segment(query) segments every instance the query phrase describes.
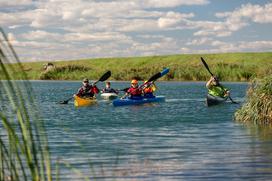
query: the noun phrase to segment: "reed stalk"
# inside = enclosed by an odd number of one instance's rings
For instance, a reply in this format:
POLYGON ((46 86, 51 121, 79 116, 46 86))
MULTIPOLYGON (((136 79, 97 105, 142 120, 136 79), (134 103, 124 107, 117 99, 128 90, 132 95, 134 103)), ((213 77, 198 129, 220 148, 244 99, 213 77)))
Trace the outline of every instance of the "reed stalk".
POLYGON ((252 123, 260 125, 271 125, 272 123, 272 77, 271 75, 261 79, 255 79, 252 83, 247 92, 247 99, 245 103, 241 108, 236 111, 235 116, 235 120, 246 123, 252 123))
POLYGON ((51 170, 51 163, 49 147, 44 123, 40 117, 40 111, 34 100, 34 96, 28 93, 34 92, 28 80, 28 78, 19 59, 7 37, 2 28, 0 28, 0 71, 5 81, 0 81, 0 94, 1 92, 0 100, 1 104, 0 115, 0 128, 1 132, 0 139, 0 180, 23 180, 27 181, 31 180, 36 181, 52 181, 51 170), (11 62, 16 62, 16 68, 11 62), (15 75, 17 80, 22 80, 20 81, 14 81, 15 75))

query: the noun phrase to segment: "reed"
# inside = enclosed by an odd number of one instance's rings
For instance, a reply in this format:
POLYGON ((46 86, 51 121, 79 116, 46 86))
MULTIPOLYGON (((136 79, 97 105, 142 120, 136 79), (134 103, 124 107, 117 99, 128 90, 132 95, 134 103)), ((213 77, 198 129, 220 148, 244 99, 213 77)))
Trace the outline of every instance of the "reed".
POLYGON ((46 132, 43 120, 41 119, 38 107, 34 101, 34 96, 28 93, 34 92, 28 81, 28 78, 24 71, 24 67, 20 62, 15 52, 1 27, 0 30, 0 69, 1 75, 6 81, 0 81, 0 102, 1 106, 0 113, 0 128, 1 132, 0 139, 0 180, 23 180, 27 181, 31 180, 36 181, 52 181, 50 152, 49 149, 46 132), (12 81, 15 77, 22 81, 12 81), (16 62, 16 64, 11 64, 11 62, 16 62))
POLYGON ((247 99, 245 103, 241 108, 236 111, 235 115, 235 119, 238 121, 246 123, 252 123, 260 125, 272 125, 272 77, 271 75, 261 79, 255 79, 252 83, 247 92, 247 99))

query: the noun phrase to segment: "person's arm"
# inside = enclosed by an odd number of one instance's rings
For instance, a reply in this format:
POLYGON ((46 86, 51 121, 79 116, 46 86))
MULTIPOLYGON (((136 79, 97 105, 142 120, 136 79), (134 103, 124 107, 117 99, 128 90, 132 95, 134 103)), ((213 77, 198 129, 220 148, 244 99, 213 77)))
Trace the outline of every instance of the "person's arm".
POLYGON ((82 88, 79 88, 76 94, 73 95, 75 96, 79 96, 79 98, 82 94, 82 88))
POLYGON ((211 77, 210 79, 206 84, 207 89, 210 89, 212 86, 212 82, 214 79, 214 77, 211 77))
POLYGON ((116 89, 112 89, 114 93, 118 94, 119 93, 116 89))

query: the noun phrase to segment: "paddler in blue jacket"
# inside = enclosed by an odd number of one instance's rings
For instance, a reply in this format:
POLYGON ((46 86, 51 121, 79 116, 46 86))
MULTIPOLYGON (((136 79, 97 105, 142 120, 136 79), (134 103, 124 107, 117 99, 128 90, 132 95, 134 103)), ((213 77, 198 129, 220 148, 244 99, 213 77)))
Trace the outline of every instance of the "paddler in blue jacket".
POLYGON ((219 78, 216 76, 212 76, 208 82, 207 81, 206 86, 208 90, 208 94, 212 95, 213 96, 220 97, 224 98, 229 97, 230 93, 228 89, 219 83, 219 78))

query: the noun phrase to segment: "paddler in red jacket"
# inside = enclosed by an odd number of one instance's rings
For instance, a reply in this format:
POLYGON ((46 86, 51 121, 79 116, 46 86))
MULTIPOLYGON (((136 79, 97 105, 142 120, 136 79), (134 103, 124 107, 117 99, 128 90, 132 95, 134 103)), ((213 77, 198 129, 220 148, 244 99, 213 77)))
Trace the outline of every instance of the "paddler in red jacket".
POLYGON ((83 86, 79 88, 77 93, 75 95, 79 97, 94 97, 96 93, 97 94, 99 93, 99 89, 95 86, 97 85, 91 85, 89 84, 89 80, 86 78, 82 80, 84 81, 82 82, 83 86))
POLYGON ((143 91, 140 87, 139 89, 138 82, 136 79, 133 79, 131 82, 131 86, 127 91, 124 97, 127 97, 129 95, 131 96, 128 98, 133 99, 140 99, 144 98, 142 96, 142 91, 143 91))

